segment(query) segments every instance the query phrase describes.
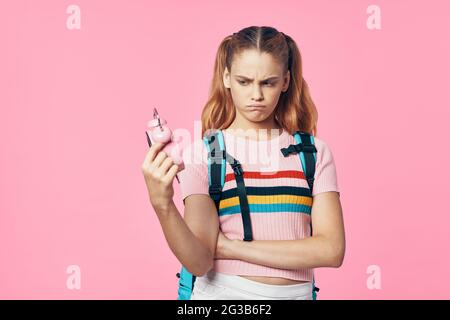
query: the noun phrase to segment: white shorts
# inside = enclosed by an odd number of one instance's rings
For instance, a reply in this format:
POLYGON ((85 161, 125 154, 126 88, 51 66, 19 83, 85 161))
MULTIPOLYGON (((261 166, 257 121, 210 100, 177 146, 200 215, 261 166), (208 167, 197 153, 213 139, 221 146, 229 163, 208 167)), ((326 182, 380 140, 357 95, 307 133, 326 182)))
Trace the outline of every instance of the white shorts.
POLYGON ((312 282, 290 285, 274 285, 261 283, 238 276, 215 272, 214 270, 210 270, 208 273, 201 277, 196 277, 193 290, 191 294, 191 300, 280 300, 312 300, 312 282))

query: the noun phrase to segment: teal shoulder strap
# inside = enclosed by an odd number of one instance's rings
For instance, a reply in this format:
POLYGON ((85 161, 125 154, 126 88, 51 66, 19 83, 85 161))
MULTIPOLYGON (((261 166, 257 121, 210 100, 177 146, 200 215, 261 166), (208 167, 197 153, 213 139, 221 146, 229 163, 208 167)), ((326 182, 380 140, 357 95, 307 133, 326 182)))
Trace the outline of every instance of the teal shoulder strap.
MULTIPOLYGON (((208 150, 208 164, 209 186, 209 192, 215 203, 218 211, 221 194, 225 179, 225 159, 223 151, 224 151, 224 139, 220 130, 212 131, 203 138, 203 142, 205 143, 208 150)), ((176 275, 179 279, 178 294, 178 300, 190 300, 196 277, 192 274, 182 265, 181 271, 176 275)))
POLYGON ((226 168, 226 153, 224 140, 222 131, 219 129, 213 131, 208 135, 204 138, 204 142, 207 148, 208 152, 208 172, 209 190, 209 194, 216 204, 217 212, 219 212, 219 205, 221 197, 222 190, 225 182, 226 168))
POLYGON ((218 214, 220 215, 220 202, 225 181, 226 169, 226 163, 229 163, 232 168, 236 182, 238 196, 241 215, 243 223, 244 235, 243 241, 252 241, 253 237, 247 193, 244 180, 244 174, 242 166, 239 161, 227 153, 224 138, 221 130, 217 130, 212 136, 205 138, 205 142, 208 148, 208 156, 209 194, 215 202, 218 214))
POLYGON ((177 277, 179 277, 178 295, 177 300, 190 300, 191 292, 192 292, 195 280, 195 276, 190 273, 183 265, 180 272, 181 273, 177 273, 177 277))
MULTIPOLYGON (((316 163, 316 157, 317 149, 315 148, 314 139, 313 135, 304 132, 298 131, 294 133, 294 137, 297 144, 298 148, 295 149, 299 151, 299 155, 304 173, 309 186, 312 198, 312 194, 314 183, 314 178, 316 163)), ((313 287, 312 296, 313 300, 317 300, 317 293, 320 289, 315 286, 315 280, 313 276, 313 287)), ((312 221, 310 224, 311 237, 313 235, 312 226, 312 221)))

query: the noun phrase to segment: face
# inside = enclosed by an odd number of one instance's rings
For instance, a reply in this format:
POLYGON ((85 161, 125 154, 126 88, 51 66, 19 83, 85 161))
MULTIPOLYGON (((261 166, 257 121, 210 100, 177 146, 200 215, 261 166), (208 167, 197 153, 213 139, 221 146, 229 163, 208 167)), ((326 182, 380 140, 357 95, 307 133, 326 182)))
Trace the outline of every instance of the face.
POLYGON ((223 81, 226 88, 229 88, 236 110, 236 118, 241 121, 247 122, 258 123, 264 122, 269 123, 273 123, 274 112, 278 102, 281 92, 285 92, 288 89, 290 77, 290 73, 283 74, 283 66, 275 60, 270 54, 264 53, 260 53, 255 50, 245 50, 241 55, 235 56, 232 63, 231 72, 226 68, 224 72, 223 81), (261 105, 264 107, 258 108, 252 108, 251 105, 261 105))

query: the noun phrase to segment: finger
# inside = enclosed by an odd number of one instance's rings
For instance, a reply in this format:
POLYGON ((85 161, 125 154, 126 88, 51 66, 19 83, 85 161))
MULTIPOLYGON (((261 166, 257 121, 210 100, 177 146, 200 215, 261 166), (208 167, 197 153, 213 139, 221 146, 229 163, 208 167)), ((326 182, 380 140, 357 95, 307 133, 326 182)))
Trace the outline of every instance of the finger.
POLYGON ((165 175, 172 165, 174 163, 172 158, 169 155, 168 158, 167 156, 159 167, 158 170, 160 170, 163 175, 165 175))
POLYGON ((163 143, 160 142, 153 144, 148 151, 145 158, 144 163, 144 164, 148 164, 152 162, 158 153, 162 148, 165 144, 163 143))
POLYGON ((164 151, 160 151, 152 163, 150 164, 153 168, 158 169, 161 164, 168 156, 166 152, 164 151))
POLYGON ((178 171, 179 167, 178 165, 174 164, 173 164, 168 171, 164 178, 164 179, 166 182, 170 182, 173 181, 174 178, 178 171))

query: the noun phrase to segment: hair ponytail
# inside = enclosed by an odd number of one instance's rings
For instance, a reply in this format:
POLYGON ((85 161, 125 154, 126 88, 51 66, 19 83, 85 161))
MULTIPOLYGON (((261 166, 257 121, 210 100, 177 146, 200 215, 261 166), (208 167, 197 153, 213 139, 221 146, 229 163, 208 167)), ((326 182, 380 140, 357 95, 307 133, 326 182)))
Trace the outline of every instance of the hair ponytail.
POLYGON ((288 89, 281 93, 275 115, 275 121, 291 134, 298 130, 317 135, 317 126, 318 114, 315 105, 312 100, 308 86, 302 75, 302 64, 300 52, 294 40, 289 36, 271 27, 261 27, 251 26, 224 38, 220 44, 216 54, 213 77, 209 93, 209 97, 203 109, 201 117, 202 125, 202 136, 209 129, 223 129, 229 127, 236 116, 236 112, 229 89, 224 86, 223 79, 225 67, 230 71, 233 57, 248 49, 253 49, 273 55, 277 61, 283 64, 285 72, 290 71, 290 81, 288 89))

